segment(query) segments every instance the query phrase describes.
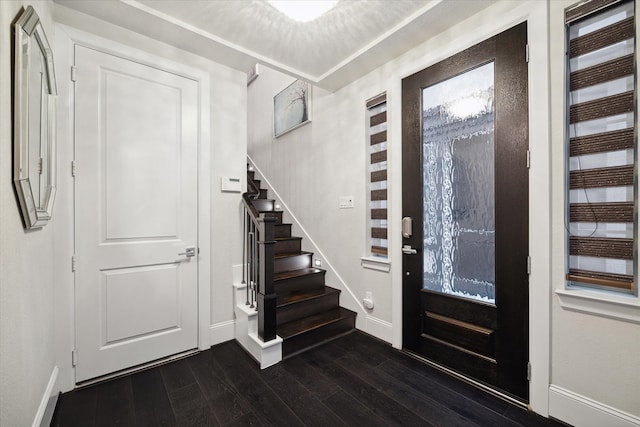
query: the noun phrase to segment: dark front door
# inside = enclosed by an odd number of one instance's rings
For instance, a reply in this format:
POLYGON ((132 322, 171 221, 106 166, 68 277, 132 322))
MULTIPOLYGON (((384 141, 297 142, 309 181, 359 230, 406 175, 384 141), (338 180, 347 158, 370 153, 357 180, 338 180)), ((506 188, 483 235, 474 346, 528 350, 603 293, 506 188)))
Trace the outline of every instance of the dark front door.
POLYGON ((403 276, 403 344, 405 349, 523 400, 528 400, 528 118, 526 44, 527 26, 523 23, 403 80, 403 276))

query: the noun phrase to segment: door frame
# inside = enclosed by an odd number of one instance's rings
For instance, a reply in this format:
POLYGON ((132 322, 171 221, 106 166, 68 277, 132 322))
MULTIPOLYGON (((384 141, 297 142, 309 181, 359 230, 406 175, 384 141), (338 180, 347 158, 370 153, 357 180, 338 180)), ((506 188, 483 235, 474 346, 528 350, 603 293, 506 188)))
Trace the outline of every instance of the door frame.
MULTIPOLYGON (((552 247, 551 231, 552 225, 562 228, 562 218, 551 218, 552 204, 559 200, 550 192, 552 164, 563 159, 551 159, 550 140, 551 124, 549 112, 551 108, 549 90, 550 86, 548 46, 549 38, 548 13, 549 7, 546 2, 529 2, 515 7, 505 4, 496 4, 477 14, 477 19, 471 19, 453 27, 411 51, 390 70, 391 75, 387 76, 388 103, 390 119, 389 134, 390 141, 401 141, 402 135, 401 127, 393 123, 401 124, 401 80, 415 73, 524 21, 528 22, 529 56, 529 141, 531 154, 529 206, 529 251, 532 259, 529 292, 529 356, 532 366, 529 388, 529 408, 539 414, 549 416, 549 389, 551 382, 551 335, 552 277, 563 277, 553 272, 549 253, 552 247), (473 32, 465 31, 470 25, 476 25, 473 32), (500 22, 488 18, 500 15, 500 22)), ((391 174, 390 191, 390 260, 392 265, 402 266, 402 237, 401 233, 402 203, 402 152, 400 144, 390 144, 389 169, 391 174)), ((402 349, 402 296, 403 270, 395 266, 392 270, 392 346, 398 349, 402 349)), ((383 85, 370 90, 371 97, 385 89, 383 85)))
MULTIPOLYGON (((75 253, 74 180, 71 176, 69 162, 75 157, 74 126, 74 87, 69 77, 74 60, 75 46, 83 46, 180 76, 195 81, 198 86, 198 169, 197 176, 198 218, 197 245, 199 250, 197 274, 198 314, 198 350, 207 350, 211 345, 210 319, 211 307, 211 256, 212 250, 210 214, 211 210, 211 147, 210 124, 210 76, 206 71, 187 65, 58 23, 56 27, 56 68, 60 90, 58 100, 59 109, 68 115, 59 121, 58 137, 60 141, 69 141, 58 145, 58 158, 62 161, 59 170, 59 187, 65 187, 57 203, 59 221, 55 232, 59 235, 64 247, 60 248, 58 261, 64 265, 71 260, 65 257, 75 253)), ((61 313, 61 306, 55 311, 59 323, 56 346, 59 359, 58 365, 69 369, 68 374, 61 379, 61 390, 73 389, 76 383, 75 369, 71 364, 71 352, 75 347, 76 302, 75 276, 69 267, 68 271, 56 275, 67 313, 61 313)), ((80 165, 77 174, 82 174, 80 165)))
POLYGON ((529 170, 527 162, 529 147, 528 65, 525 57, 528 23, 525 21, 421 70, 402 80, 402 147, 404 156, 402 176, 403 194, 411 196, 403 201, 403 216, 414 217, 413 237, 403 239, 403 245, 408 243, 418 251, 418 255, 403 256, 402 267, 406 274, 403 286, 403 320, 408 323, 403 324, 403 348, 420 354, 487 385, 524 402, 529 400, 527 365, 529 361, 529 335, 527 258, 529 251, 529 170), (495 238, 495 305, 428 291, 429 309, 425 308, 425 297, 422 273, 423 229, 423 152, 423 128, 422 99, 425 88, 441 83, 490 63, 494 63, 495 111, 495 140, 493 193, 495 198, 494 216, 495 238), (477 325, 491 329, 492 338, 479 353, 493 358, 492 363, 478 355, 438 344, 439 340, 419 337, 428 323, 422 310, 429 310, 477 325), (509 109, 515 97, 519 107, 509 109), (444 355, 450 353, 451 361, 444 355))

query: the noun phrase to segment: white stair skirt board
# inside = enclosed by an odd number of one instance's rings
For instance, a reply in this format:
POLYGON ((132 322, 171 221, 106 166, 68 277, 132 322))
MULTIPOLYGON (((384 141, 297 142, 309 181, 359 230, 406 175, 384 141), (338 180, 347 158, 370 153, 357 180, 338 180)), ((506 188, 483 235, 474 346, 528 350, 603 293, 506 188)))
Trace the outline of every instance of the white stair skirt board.
POLYGON ((632 415, 578 394, 552 384, 549 389, 549 415, 554 418, 558 419, 569 424, 584 427, 599 427, 603 426, 612 427, 636 427, 640 426, 640 417, 632 415))
POLYGON ((54 366, 48 383, 43 395, 32 425, 34 427, 49 426, 52 420, 58 397, 59 386, 57 384, 59 370, 57 366, 54 366))
POLYGON ((241 345, 260 365, 261 369, 277 364, 282 360, 282 344, 283 340, 277 335, 275 339, 265 343, 257 336, 258 322, 257 311, 246 304, 246 284, 234 284, 234 310, 236 318, 235 323, 235 338, 241 345))

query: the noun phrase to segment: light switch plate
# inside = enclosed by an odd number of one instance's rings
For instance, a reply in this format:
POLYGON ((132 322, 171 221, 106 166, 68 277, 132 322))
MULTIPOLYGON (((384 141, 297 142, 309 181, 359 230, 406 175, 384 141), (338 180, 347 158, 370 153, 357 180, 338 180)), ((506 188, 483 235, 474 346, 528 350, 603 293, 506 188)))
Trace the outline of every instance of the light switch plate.
POLYGON ((349 209, 354 208, 354 200, 353 196, 340 196, 339 199, 339 209, 349 209))

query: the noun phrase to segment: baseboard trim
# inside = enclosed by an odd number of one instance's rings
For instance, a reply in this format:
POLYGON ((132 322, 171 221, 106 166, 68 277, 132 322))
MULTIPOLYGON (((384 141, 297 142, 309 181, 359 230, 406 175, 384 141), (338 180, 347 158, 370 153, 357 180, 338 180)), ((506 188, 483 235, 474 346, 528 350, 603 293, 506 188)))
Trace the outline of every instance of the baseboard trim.
POLYGON ((365 332, 377 338, 386 342, 391 343, 393 338, 393 326, 391 323, 370 315, 366 315, 366 328, 365 332))
POLYGON ((228 341, 235 339, 235 320, 230 320, 228 321, 222 322, 210 325, 210 341, 211 345, 216 345, 228 341))
POLYGON ((34 427, 49 426, 51 423, 57 402, 58 396, 58 391, 57 382, 59 371, 59 367, 54 366, 48 383, 43 395, 32 425, 34 427))
POLYGON ((549 415, 552 417, 572 425, 588 427, 598 427, 602 426, 615 427, 636 427, 640 426, 640 418, 581 395, 552 384, 549 388, 549 415))

